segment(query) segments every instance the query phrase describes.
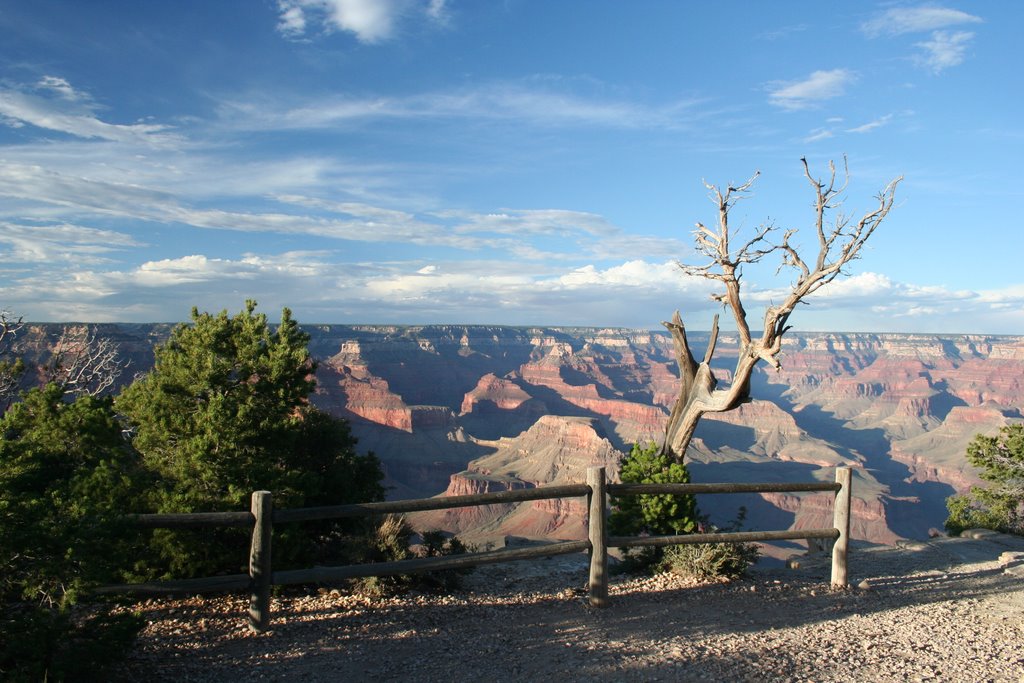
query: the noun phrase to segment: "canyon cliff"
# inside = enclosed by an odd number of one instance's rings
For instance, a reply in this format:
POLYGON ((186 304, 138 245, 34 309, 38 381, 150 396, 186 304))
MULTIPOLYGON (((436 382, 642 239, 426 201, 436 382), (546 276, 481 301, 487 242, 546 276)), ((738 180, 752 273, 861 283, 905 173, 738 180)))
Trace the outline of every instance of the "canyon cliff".
MULTIPOLYGON (((430 326, 305 325, 318 366, 314 404, 349 420, 363 450, 372 450, 382 459, 390 498, 429 497, 583 481, 588 465, 605 465, 614 480, 619 459, 636 442, 658 440, 677 391, 678 378, 669 336, 656 332, 623 329, 430 326)), ((980 481, 963 456, 966 445, 977 433, 993 434, 1003 425, 1020 420, 1024 397, 1024 338, 1007 336, 802 333, 790 332, 784 342, 781 371, 759 366, 752 381, 752 401, 732 412, 706 415, 687 456, 694 482, 831 480, 836 465, 854 467, 854 537, 880 542, 925 536, 945 520, 945 498, 980 481)), ((583 538, 583 499, 425 513, 414 520, 422 528, 441 528, 482 542, 507 536, 583 538)), ((703 496, 698 505, 717 522, 727 522, 745 505, 749 529, 828 526, 832 510, 829 496, 768 494, 757 496, 703 496)), ((96 333, 116 340, 131 363, 126 379, 152 364, 152 345, 166 338, 171 326, 101 324, 96 333)), ((61 325, 31 325, 19 337, 17 351, 42 359, 61 325)), ((720 382, 727 383, 737 350, 735 337, 722 333, 713 367, 720 382)), ((695 355, 702 356, 707 334, 690 333, 695 355)))

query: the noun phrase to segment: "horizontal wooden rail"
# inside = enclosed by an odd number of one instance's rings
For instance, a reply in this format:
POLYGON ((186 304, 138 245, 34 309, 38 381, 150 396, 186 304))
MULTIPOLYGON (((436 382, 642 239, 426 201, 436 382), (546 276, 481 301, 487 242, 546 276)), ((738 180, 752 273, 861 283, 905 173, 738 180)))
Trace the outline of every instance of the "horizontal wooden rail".
POLYGON ((111 585, 99 587, 94 591, 100 594, 123 594, 141 596, 153 596, 183 594, 196 594, 210 592, 224 592, 249 589, 253 583, 249 574, 235 574, 213 577, 209 577, 131 584, 111 585))
POLYGON ((525 548, 505 549, 454 556, 419 558, 390 562, 373 563, 336 567, 323 566, 300 570, 277 571, 273 573, 273 584, 278 585, 305 584, 374 576, 388 576, 467 568, 483 565, 582 552, 590 549, 590 541, 566 541, 525 548))
POLYGON ((270 586, 335 581, 361 577, 394 575, 466 568, 481 565, 590 551, 590 601, 593 606, 607 605, 607 547, 665 546, 682 544, 759 542, 816 538, 833 539, 832 586, 847 586, 847 562, 852 474, 850 468, 836 468, 836 482, 667 484, 607 484, 604 468, 589 468, 586 484, 549 486, 452 497, 274 510, 270 492, 255 491, 250 512, 175 513, 143 514, 129 517, 139 526, 150 528, 176 528, 230 526, 253 528, 249 574, 103 587, 97 592, 157 595, 250 589, 251 596, 249 617, 253 629, 264 630, 270 626, 270 586), (588 540, 559 542, 540 546, 370 564, 277 571, 271 571, 272 524, 425 511, 522 502, 587 495, 589 511, 588 540), (833 528, 637 537, 608 537, 606 526, 606 497, 647 494, 790 493, 836 491, 833 528))
POLYGON ((589 495, 590 489, 586 484, 576 484, 511 490, 497 492, 438 498, 408 500, 276 510, 273 514, 274 523, 279 523, 389 514, 394 514, 496 504, 512 503, 546 499, 589 495))
POLYGON ((612 537, 607 538, 608 546, 623 548, 648 546, 655 547, 685 544, 766 542, 770 541, 807 539, 811 538, 836 539, 840 534, 839 530, 833 528, 819 529, 785 530, 781 531, 730 532, 662 536, 612 537))
POLYGON ((132 515, 127 518, 137 525, 144 528, 189 528, 212 527, 251 527, 256 519, 251 512, 205 512, 203 513, 157 513, 132 515))
MULTIPOLYGON (((590 549, 590 541, 565 541, 524 548, 505 549, 454 556, 419 558, 397 561, 333 567, 321 566, 306 569, 277 571, 272 574, 272 585, 290 585, 316 583, 375 576, 389 576, 468 568, 482 565, 532 559, 583 552, 590 549)), ((250 588, 251 579, 247 573, 215 577, 174 580, 146 583, 105 586, 96 590, 101 594, 162 595, 228 591, 250 588)))
POLYGON ((775 493, 796 492, 839 491, 841 487, 837 482, 806 482, 804 483, 717 483, 687 484, 676 483, 656 484, 608 484, 606 488, 609 494, 615 496, 646 494, 673 494, 680 495, 746 493, 775 493))

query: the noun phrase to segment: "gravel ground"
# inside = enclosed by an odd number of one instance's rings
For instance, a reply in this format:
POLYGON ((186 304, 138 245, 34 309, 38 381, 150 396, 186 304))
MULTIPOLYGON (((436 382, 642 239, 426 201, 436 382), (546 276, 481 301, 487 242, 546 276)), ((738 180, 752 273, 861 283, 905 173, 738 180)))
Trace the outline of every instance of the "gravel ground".
POLYGON ((244 678, 283 681, 702 681, 1024 681, 1024 539, 988 533, 972 538, 944 538, 892 547, 856 547, 849 560, 853 587, 842 591, 828 588, 828 563, 811 560, 798 569, 759 570, 735 582, 693 585, 671 576, 614 579, 609 608, 589 608, 585 597, 586 559, 582 555, 482 567, 468 578, 465 589, 448 596, 414 595, 379 600, 329 590, 274 598, 272 632, 252 634, 243 620, 248 601, 240 597, 146 601, 134 606, 149 622, 119 676, 129 680, 230 681, 244 678))

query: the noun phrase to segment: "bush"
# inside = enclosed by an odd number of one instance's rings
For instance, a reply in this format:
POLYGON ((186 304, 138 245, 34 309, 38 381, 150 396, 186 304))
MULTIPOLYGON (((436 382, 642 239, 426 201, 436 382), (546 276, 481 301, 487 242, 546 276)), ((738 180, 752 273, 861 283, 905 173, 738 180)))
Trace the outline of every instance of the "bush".
MULTIPOLYGON (((616 535, 632 535, 643 534, 658 535, 691 533, 697 528, 698 514, 695 499, 692 495, 646 494, 619 497, 609 519, 609 530, 616 535)), ((676 462, 670 455, 662 453, 657 445, 652 442, 646 448, 636 444, 620 464, 620 478, 623 483, 690 483, 689 471, 684 464, 676 462)))
POLYGON ((985 486, 974 486, 968 493, 947 498, 947 508, 950 514, 945 523, 946 529, 952 534, 957 535, 970 528, 985 528, 1024 536, 1024 425, 1019 423, 1002 427, 996 436, 977 435, 967 448, 966 458, 971 464, 980 469, 980 477, 990 483, 985 486))
MULTIPOLYGON (((465 545, 457 536, 447 536, 440 530, 422 532, 421 556, 428 557, 440 557, 458 555, 475 552, 475 547, 465 545)), ((426 582, 432 583, 437 590, 444 592, 448 592, 458 589, 462 584, 462 578, 473 571, 475 567, 466 567, 462 568, 431 572, 421 575, 426 582)))
POLYGON ((759 554, 756 544, 742 543, 702 543, 672 546, 665 551, 661 569, 686 577, 701 580, 716 578, 733 578, 743 575, 751 564, 757 561, 759 554))
POLYGON ((82 398, 66 401, 62 387, 53 384, 31 390, 0 419, 0 649, 0 673, 5 680, 101 680, 103 668, 123 654, 142 624, 132 616, 113 616, 100 605, 89 618, 75 620, 71 609, 94 585, 113 580, 135 550, 122 515, 133 509, 139 474, 136 457, 123 439, 108 399, 82 398))
MULTIPOLYGON (((608 520, 610 534, 623 536, 642 535, 675 535, 693 533, 697 528, 699 517, 695 499, 692 495, 645 494, 618 497, 608 520)), ((620 478, 623 483, 690 483, 689 471, 684 464, 676 462, 670 455, 662 453, 654 442, 645 447, 636 444, 620 464, 620 478)), ((651 569, 656 566, 663 556, 663 548, 643 547, 627 551, 622 568, 626 571, 651 569)))
POLYGON ((17 605, 6 605, 0 621, 0 680, 33 683, 40 681, 90 681, 106 680, 110 669, 122 659, 145 623, 138 614, 114 614, 101 608, 95 613, 77 619, 68 609, 55 609, 39 605, 22 603, 17 605))
MULTIPOLYGON (((414 530, 401 515, 387 515, 372 532, 365 545, 367 551, 362 557, 351 560, 358 562, 391 562, 421 557, 438 557, 462 554, 474 551, 471 547, 465 545, 455 536, 448 537, 441 531, 426 531, 421 534, 421 541, 418 554, 413 551, 414 530)), ((359 582, 359 591, 373 595, 387 595, 412 590, 429 590, 449 592, 460 587, 462 577, 471 572, 473 567, 383 577, 368 577, 359 582)))
MULTIPOLYGON (((132 443, 158 482, 149 494, 149 505, 158 512, 247 511, 252 490, 271 490, 276 508, 382 500, 380 462, 372 455, 357 455, 347 423, 313 408, 307 401, 315 386, 315 367, 308 350, 309 336, 300 330, 286 308, 276 329, 271 329, 264 314, 255 314, 256 302, 247 301, 245 310, 230 318, 225 310, 216 316, 192 310, 192 324, 177 326, 166 343, 156 348, 153 370, 123 390, 114 403, 131 427, 132 443)), ((155 575, 183 577, 245 570, 246 533, 232 528, 198 532, 159 530, 152 535, 158 559, 149 570, 155 575)), ((278 566, 307 562, 316 556, 317 546, 337 532, 337 523, 288 526, 275 535, 274 553, 278 566)))
MULTIPOLYGON (((665 551, 660 569, 685 577, 700 580, 719 578, 735 578, 744 574, 749 566, 756 562, 761 552, 755 543, 717 543, 683 544, 671 547, 665 551)), ((727 524, 724 529, 720 529, 703 519, 700 528, 702 533, 736 532, 741 530, 746 516, 746 507, 740 507, 736 519, 727 524)))

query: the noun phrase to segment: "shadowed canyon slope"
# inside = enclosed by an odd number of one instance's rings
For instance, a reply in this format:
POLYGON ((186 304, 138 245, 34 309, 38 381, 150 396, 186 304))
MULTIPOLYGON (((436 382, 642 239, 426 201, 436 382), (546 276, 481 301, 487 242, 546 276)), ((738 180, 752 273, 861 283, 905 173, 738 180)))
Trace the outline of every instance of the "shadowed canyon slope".
MULTIPOLYGON (((617 459, 635 442, 658 438, 676 391, 677 377, 669 338, 659 333, 616 329, 468 327, 329 327, 315 331, 315 350, 321 358, 319 404, 350 419, 363 444, 383 457, 394 496, 453 495, 582 480, 587 465, 606 464, 614 478, 617 459)), ((794 334, 786 343, 781 373, 759 367, 751 401, 735 412, 705 416, 689 456, 696 481, 771 481, 831 479, 836 464, 855 467, 855 536, 889 543, 900 537, 922 537, 945 520, 944 498, 979 481, 964 459, 964 447, 977 432, 994 433, 1001 425, 1020 419, 1024 396, 1024 339, 1013 337, 852 334, 794 334)), ((579 538, 584 536, 582 500, 425 514, 415 522, 483 539, 504 535, 579 538)), ((700 507, 722 522, 731 518, 741 504, 749 509, 749 526, 765 528, 829 526, 831 518, 830 495, 705 496, 700 507)), ((736 351, 736 340, 722 336, 715 372, 726 383, 736 351)), ((698 356, 707 338, 692 334, 698 356)))
MULTIPOLYGON (((635 442, 658 439, 677 390, 677 375, 668 335, 637 330, 463 326, 304 326, 311 335, 311 350, 319 362, 316 404, 350 420, 362 448, 381 457, 392 498, 449 495, 582 481, 588 465, 603 464, 615 478, 618 458, 635 442)), ((694 481, 782 481, 831 480, 836 464, 854 467, 854 537, 883 542, 926 535, 945 520, 944 498, 979 481, 963 454, 975 433, 994 433, 1001 425, 1020 420, 1024 398, 1024 338, 1008 336, 791 333, 785 342, 781 372, 760 366, 753 379, 753 401, 730 413, 706 415, 688 454, 694 481)), ((583 499, 422 514, 414 521, 422 527, 443 528, 480 541, 505 536, 583 538, 583 499)), ((727 521, 744 504, 751 529, 826 526, 831 524, 831 496, 768 494, 760 496, 705 496, 699 506, 719 521, 727 521)), ((152 343, 167 337, 168 325, 97 325, 99 334, 119 341, 135 372, 149 368, 152 343)), ((720 382, 727 382, 738 346, 726 332, 720 340, 714 367, 720 382)), ((60 327, 36 325, 18 339, 22 352, 43 349, 60 327)), ((695 355, 702 355, 707 335, 690 333, 695 355)))

